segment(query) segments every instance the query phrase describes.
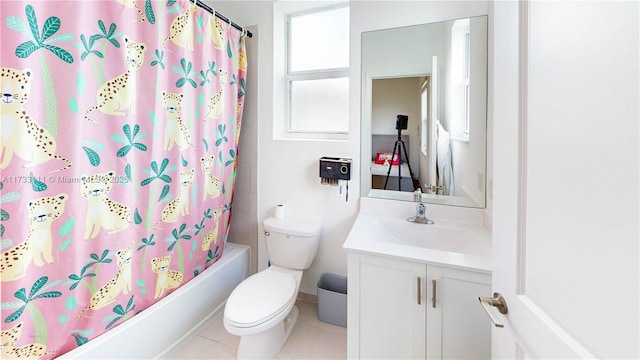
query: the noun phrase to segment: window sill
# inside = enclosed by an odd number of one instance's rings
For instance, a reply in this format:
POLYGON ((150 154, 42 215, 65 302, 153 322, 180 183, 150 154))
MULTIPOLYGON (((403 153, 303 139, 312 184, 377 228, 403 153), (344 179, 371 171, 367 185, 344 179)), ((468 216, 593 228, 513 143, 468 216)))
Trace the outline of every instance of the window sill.
POLYGON ((467 134, 463 134, 465 135, 452 135, 451 138, 452 140, 460 142, 468 143, 469 141, 469 135, 467 134))
POLYGON ((305 141, 349 141, 349 133, 319 133, 291 132, 287 132, 276 135, 274 133, 274 140, 282 140, 305 141))

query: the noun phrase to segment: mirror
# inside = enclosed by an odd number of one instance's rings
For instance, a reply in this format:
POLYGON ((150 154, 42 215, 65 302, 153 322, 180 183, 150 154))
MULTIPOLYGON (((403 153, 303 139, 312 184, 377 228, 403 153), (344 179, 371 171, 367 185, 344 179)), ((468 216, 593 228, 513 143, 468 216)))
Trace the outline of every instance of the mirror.
POLYGON ((448 21, 367 32, 362 33, 362 75, 361 164, 362 196, 413 201, 413 190, 420 188, 423 193, 422 202, 471 207, 484 208, 486 203, 487 107, 487 15, 448 21), (405 115, 409 118, 405 129, 402 124, 405 115))

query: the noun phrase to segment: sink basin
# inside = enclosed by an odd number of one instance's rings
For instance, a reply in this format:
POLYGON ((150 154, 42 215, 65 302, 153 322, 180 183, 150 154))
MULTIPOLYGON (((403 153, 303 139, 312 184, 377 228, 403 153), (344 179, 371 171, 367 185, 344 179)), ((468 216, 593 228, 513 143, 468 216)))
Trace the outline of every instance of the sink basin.
POLYGON ((432 225, 412 223, 405 221, 380 219, 377 223, 379 232, 386 240, 394 243, 416 247, 487 257, 491 257, 491 251, 476 234, 474 231, 458 226, 454 227, 449 224, 443 223, 439 221, 432 225))
POLYGON ((407 221, 405 217, 414 213, 416 203, 384 200, 362 197, 360 201, 360 211, 342 247, 351 255, 377 255, 408 260, 414 263, 422 263, 491 273, 493 267, 492 258, 492 232, 485 225, 484 211, 476 209, 430 206, 428 214, 434 219, 435 224, 420 224, 407 221))

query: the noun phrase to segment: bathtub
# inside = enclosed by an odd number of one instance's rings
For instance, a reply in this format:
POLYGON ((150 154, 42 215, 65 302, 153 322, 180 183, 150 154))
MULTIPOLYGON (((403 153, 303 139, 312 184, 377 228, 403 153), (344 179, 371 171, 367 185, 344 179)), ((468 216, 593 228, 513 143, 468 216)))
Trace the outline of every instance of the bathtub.
POLYGON ((233 289, 248 275, 250 254, 249 246, 227 243, 221 258, 195 278, 168 296, 123 324, 79 347, 62 355, 57 359, 148 359, 157 358, 170 353, 202 326, 222 310, 227 299, 233 289))

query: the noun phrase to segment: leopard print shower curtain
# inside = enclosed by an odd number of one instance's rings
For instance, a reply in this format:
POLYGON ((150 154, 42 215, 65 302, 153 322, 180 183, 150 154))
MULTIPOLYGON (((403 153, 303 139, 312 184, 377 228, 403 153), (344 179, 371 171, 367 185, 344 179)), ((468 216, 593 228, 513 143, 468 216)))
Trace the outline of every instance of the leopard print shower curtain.
POLYGON ((221 256, 228 232, 237 166, 238 144, 245 91, 246 68, 245 34, 187 0, 143 1, 1 1, 0 111, 1 121, 0 183, 2 358, 54 358, 79 346, 135 316, 199 274, 221 256))

